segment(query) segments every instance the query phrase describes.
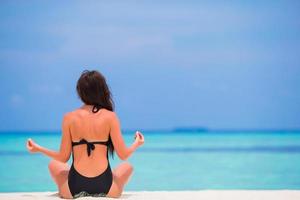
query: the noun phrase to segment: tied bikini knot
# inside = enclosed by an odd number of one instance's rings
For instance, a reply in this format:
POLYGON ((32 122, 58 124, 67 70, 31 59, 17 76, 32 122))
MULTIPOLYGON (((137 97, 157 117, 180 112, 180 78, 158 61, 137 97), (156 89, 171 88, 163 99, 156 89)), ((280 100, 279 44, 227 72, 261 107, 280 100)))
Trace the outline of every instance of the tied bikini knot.
POLYGON ((84 139, 81 139, 80 143, 84 143, 87 144, 87 153, 89 157, 91 153, 91 151, 95 149, 95 145, 94 144, 89 142, 84 139))

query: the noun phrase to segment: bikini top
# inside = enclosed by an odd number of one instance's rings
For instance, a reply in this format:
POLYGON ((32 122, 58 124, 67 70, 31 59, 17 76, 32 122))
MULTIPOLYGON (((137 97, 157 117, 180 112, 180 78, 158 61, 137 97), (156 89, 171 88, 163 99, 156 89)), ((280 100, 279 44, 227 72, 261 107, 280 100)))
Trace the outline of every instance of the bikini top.
POLYGON ((91 153, 91 151, 95 149, 95 144, 98 144, 107 146, 109 145, 108 141, 100 141, 88 142, 87 140, 83 139, 82 139, 78 142, 73 142, 72 140, 72 147, 77 145, 86 144, 87 146, 87 153, 89 157, 91 153))

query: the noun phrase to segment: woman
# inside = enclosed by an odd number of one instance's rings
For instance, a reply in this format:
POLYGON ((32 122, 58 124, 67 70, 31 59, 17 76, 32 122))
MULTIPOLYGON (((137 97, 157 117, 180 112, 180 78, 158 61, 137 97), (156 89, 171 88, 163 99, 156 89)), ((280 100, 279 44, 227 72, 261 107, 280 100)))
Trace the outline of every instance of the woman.
POLYGON ((49 170, 52 177, 58 187, 59 195, 64 198, 73 198, 90 195, 95 196, 120 197, 124 187, 133 172, 133 167, 127 162, 122 163, 112 171, 111 170, 108 158, 108 154, 113 155, 114 149, 121 160, 125 160, 140 146, 144 143, 144 136, 139 132, 135 132, 135 140, 129 148, 125 145, 120 128, 120 124, 117 115, 113 111, 113 103, 109 89, 105 79, 102 74, 96 71, 89 71, 85 70, 82 74, 77 83, 77 92, 84 105, 77 109, 64 115, 62 126, 62 137, 59 151, 53 151, 37 144, 32 139, 28 139, 27 144, 28 150, 32 153, 40 152, 53 159, 49 164, 49 170), (69 159, 72 152, 73 161, 71 167, 66 163, 69 159))

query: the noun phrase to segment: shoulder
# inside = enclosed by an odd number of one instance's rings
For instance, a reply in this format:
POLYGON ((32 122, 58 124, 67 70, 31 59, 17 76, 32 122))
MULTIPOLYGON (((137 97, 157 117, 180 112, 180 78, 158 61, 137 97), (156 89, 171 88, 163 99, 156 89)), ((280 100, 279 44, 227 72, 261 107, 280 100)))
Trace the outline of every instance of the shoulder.
POLYGON ((67 123, 70 124, 73 119, 74 119, 75 115, 74 111, 70 111, 72 112, 68 112, 63 115, 63 123, 67 123))
POLYGON ((108 110, 106 109, 101 110, 103 111, 103 114, 109 118, 113 118, 116 117, 116 113, 113 111, 108 110))
POLYGON ((118 116, 117 116, 116 112, 105 109, 103 109, 103 113, 108 120, 110 121, 114 121, 118 120, 118 116))

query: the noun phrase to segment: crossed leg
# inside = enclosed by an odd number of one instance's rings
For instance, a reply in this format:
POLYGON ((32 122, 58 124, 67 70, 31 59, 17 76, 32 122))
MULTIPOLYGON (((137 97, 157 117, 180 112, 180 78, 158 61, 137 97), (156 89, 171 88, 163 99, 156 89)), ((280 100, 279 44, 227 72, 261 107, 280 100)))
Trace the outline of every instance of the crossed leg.
MULTIPOLYGON (((68 185, 68 176, 70 167, 69 167, 67 163, 63 163, 59 161, 55 160, 51 160, 48 166, 51 175, 58 188, 59 193, 60 197, 68 199, 72 199, 73 198, 68 185)), ((133 169, 132 165, 127 162, 124 162, 120 164, 113 170, 113 182, 111 187, 107 195, 107 197, 111 197, 116 198, 120 197, 123 191, 125 185, 129 180, 133 171, 133 169)))
POLYGON ((73 198, 71 193, 69 189, 68 182, 68 176, 70 167, 69 167, 67 163, 65 163, 55 160, 51 160, 48 166, 50 173, 52 178, 56 184, 58 188, 59 194, 60 197, 68 199, 72 199, 73 198))
POLYGON ((116 198, 120 197, 123 191, 124 187, 129 180, 132 174, 133 170, 133 169, 132 165, 128 162, 124 162, 120 164, 113 170, 113 182, 111 187, 107 195, 107 197, 111 197, 116 198))

